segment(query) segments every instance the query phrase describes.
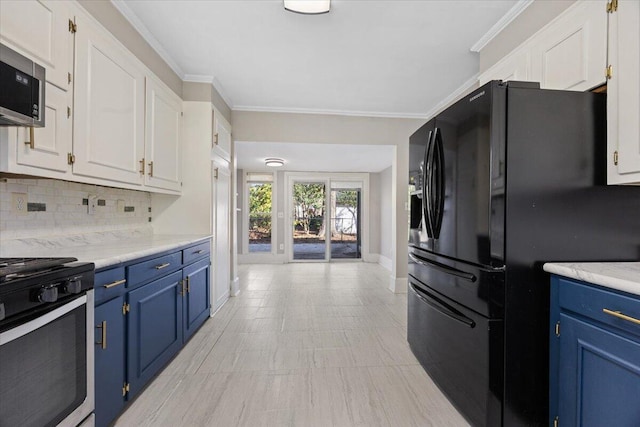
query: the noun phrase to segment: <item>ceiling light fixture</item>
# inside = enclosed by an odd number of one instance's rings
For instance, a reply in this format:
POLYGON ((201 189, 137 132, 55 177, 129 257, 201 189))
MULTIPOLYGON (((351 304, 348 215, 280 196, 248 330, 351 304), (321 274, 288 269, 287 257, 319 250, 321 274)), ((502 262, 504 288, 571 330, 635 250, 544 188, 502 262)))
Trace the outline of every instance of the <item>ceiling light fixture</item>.
POLYGON ((282 167, 284 164, 284 160, 280 158, 266 158, 265 161, 265 165, 268 167, 282 167))
POLYGON ((289 11, 304 14, 319 14, 328 13, 330 10, 330 0, 284 0, 284 8, 289 11))

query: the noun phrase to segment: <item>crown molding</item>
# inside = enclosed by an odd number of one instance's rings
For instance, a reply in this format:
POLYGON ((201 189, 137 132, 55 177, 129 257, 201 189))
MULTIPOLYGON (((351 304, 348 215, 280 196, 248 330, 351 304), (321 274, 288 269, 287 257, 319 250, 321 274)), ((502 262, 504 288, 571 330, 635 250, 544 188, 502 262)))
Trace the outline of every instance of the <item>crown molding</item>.
POLYGON ((471 52, 479 52, 492 40, 505 28, 528 7, 532 4, 534 0, 519 0, 508 12, 477 41, 470 49, 471 52))
POLYGON ((184 80, 184 72, 173 58, 164 48, 137 16, 129 7, 124 0, 110 0, 113 5, 138 32, 152 48, 167 64, 178 76, 182 80, 184 80))
POLYGON ((226 93, 223 88, 222 84, 218 81, 216 77, 209 75, 185 74, 183 80, 184 82, 204 83, 211 84, 216 90, 230 109, 233 109, 233 105, 232 101, 226 93))
POLYGON ((424 117, 430 119, 440 112, 446 107, 453 102, 458 100, 461 96, 467 93, 474 85, 478 83, 479 73, 477 73, 466 81, 452 93, 441 101, 427 113, 424 117))
POLYGON ((325 115, 354 116, 361 117, 389 118, 410 119, 425 119, 425 114, 405 113, 373 112, 365 111, 337 110, 310 109, 300 108, 261 107, 257 106, 251 106, 237 105, 232 108, 233 111, 261 112, 280 113, 304 114, 325 115))

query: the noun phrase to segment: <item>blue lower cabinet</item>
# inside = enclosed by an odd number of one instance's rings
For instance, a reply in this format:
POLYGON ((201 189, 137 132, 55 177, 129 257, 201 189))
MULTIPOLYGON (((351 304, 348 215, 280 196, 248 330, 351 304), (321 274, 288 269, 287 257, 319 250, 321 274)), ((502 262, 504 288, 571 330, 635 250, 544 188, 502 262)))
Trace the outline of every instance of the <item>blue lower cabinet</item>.
POLYGON ((121 296, 95 307, 95 405, 96 427, 108 426, 119 414, 125 404, 125 338, 125 317, 123 313, 124 297, 121 296))
POLYGON ((617 316, 608 314, 606 310, 623 313, 634 318, 640 318, 640 298, 580 282, 553 276, 552 281, 550 363, 550 425, 554 423, 556 416, 559 426, 627 426, 632 427, 640 426, 640 326, 617 316))
POLYGON ((183 292, 182 271, 178 271, 169 275, 129 292, 129 303, 130 307, 128 331, 128 374, 130 389, 129 398, 135 396, 152 377, 161 370, 168 361, 181 349, 183 341, 183 292))
POLYGON ((184 322, 183 327, 184 341, 188 340, 195 331, 206 321, 210 314, 210 263, 208 258, 188 266, 183 269, 184 290, 184 322))

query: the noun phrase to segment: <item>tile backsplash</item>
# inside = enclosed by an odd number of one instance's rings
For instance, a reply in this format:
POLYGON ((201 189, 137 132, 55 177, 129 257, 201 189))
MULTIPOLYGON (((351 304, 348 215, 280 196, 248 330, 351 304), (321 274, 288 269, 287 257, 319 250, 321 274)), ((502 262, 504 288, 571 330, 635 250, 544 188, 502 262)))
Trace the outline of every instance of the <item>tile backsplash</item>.
POLYGON ((147 192, 121 189, 49 179, 26 179, 0 178, 0 239, 11 239, 75 233, 81 233, 134 228, 148 225, 151 217, 151 195, 147 192))

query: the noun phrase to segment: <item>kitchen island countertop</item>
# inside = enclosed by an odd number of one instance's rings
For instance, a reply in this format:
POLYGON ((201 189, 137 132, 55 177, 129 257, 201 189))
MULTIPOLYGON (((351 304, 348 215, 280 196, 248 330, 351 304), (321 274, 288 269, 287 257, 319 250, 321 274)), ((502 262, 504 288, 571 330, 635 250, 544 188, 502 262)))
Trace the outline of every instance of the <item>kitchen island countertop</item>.
POLYGON ((18 239, 10 241, 0 241, 0 257, 73 257, 84 262, 93 262, 96 269, 100 269, 196 243, 211 238, 211 235, 202 234, 194 235, 168 234, 155 234, 144 231, 134 230, 127 230, 120 232, 93 233, 85 235, 82 234, 55 238, 41 238, 18 239))
POLYGON ((582 263, 574 262, 568 262, 566 263, 545 263, 543 269, 547 272, 618 290, 638 295, 640 295, 640 262, 586 262, 582 263))

